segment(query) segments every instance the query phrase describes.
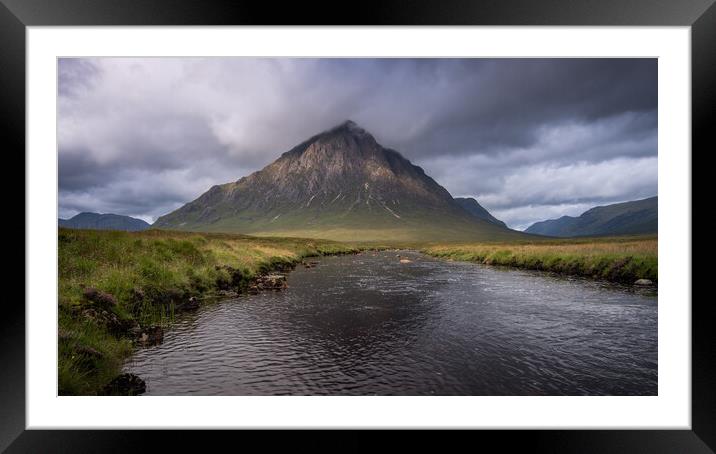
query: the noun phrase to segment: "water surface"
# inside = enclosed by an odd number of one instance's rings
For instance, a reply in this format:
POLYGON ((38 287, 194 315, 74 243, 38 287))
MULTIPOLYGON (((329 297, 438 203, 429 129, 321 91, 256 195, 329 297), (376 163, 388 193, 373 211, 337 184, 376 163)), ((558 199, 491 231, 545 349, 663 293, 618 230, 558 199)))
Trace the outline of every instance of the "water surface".
POLYGON ((542 273, 439 260, 415 253, 400 252, 413 263, 400 264, 395 251, 321 258, 318 267, 310 269, 300 267, 288 275, 288 290, 247 296, 203 306, 197 312, 182 315, 165 334, 164 344, 137 351, 125 368, 147 380, 147 394, 166 395, 655 395, 657 391, 657 298, 654 292, 575 278, 558 277, 542 273))

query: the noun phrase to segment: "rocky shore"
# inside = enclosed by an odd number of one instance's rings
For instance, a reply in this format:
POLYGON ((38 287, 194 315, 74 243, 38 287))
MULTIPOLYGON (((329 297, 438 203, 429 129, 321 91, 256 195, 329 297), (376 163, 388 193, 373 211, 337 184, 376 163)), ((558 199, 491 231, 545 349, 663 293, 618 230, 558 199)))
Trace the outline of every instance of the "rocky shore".
MULTIPOLYGON (((247 279, 241 271, 226 265, 219 266, 215 268, 227 271, 231 278, 218 280, 214 292, 208 293, 201 298, 193 296, 175 305, 176 313, 194 311, 210 300, 217 301, 236 297, 242 294, 257 294, 263 291, 280 291, 287 288, 287 273, 294 269, 299 264, 307 268, 313 268, 319 265, 319 261, 301 261, 297 262, 279 264, 257 275, 247 279)), ((162 343, 164 336, 164 328, 159 325, 140 326, 136 321, 120 320, 109 308, 116 306, 116 299, 110 294, 102 292, 94 288, 87 288, 84 296, 97 307, 82 310, 80 315, 101 324, 116 335, 130 337, 135 348, 151 347, 162 343)), ((123 373, 113 378, 99 393, 105 395, 142 395, 146 390, 146 385, 143 379, 133 374, 123 373)))

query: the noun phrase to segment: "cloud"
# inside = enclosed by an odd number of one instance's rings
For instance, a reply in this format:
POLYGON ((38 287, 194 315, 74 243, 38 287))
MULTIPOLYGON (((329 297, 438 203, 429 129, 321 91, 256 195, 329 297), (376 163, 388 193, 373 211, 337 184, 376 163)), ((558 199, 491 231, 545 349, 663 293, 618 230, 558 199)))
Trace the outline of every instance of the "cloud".
POLYGON ((630 158, 621 157, 602 162, 548 163, 502 168, 495 166, 493 172, 485 179, 479 177, 483 172, 484 166, 474 166, 469 161, 461 167, 457 167, 459 160, 448 165, 452 168, 459 168, 449 178, 445 177, 446 187, 453 195, 474 197, 495 216, 504 221, 513 228, 524 229, 534 222, 564 215, 578 215, 592 207, 653 196, 657 193, 657 157, 630 158))
POLYGON ((657 120, 657 64, 655 59, 282 59, 260 58, 63 58, 58 63, 59 90, 58 117, 60 213, 68 216, 80 211, 115 212, 152 220, 201 194, 212 185, 235 180, 266 165, 295 144, 350 117, 371 132, 381 144, 395 149, 420 166, 455 195, 472 195, 512 226, 521 226, 601 200, 628 200, 656 192, 657 120), (594 182, 603 177, 610 183, 599 185, 594 182))
MULTIPOLYGON (((519 230, 524 230, 534 223, 535 218, 539 220, 554 219, 567 215, 576 217, 597 205, 593 203, 561 203, 559 204, 548 204, 526 205, 492 211, 493 215, 497 216, 513 228, 519 230)), ((615 203, 626 201, 619 199, 612 202, 615 203)))

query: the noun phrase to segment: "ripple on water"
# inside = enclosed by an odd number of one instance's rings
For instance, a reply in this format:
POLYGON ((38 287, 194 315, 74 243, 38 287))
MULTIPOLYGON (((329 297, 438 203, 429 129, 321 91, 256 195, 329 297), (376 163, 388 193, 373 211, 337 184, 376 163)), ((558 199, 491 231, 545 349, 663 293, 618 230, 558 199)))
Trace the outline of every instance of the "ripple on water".
POLYGON ((170 395, 331 395, 654 395, 657 391, 657 301, 656 294, 582 279, 561 278, 542 273, 494 268, 467 263, 439 261, 412 253, 400 253, 414 262, 400 265, 394 252, 373 255, 326 257, 317 268, 296 270, 289 275, 287 291, 246 296, 201 307, 196 313, 182 315, 166 334, 164 344, 137 351, 125 368, 145 378, 149 394, 170 395))

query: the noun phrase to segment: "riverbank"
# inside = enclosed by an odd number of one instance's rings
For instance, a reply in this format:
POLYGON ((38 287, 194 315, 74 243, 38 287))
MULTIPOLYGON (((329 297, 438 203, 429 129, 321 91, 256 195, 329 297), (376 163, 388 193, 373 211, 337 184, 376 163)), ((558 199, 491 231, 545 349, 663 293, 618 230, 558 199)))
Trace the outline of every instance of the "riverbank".
POLYGON ((419 251, 435 257, 446 259, 554 272, 562 274, 581 276, 628 284, 633 284, 640 279, 646 279, 657 285, 658 278, 658 240, 655 236, 644 237, 573 238, 549 240, 537 242, 510 243, 435 244, 419 247, 419 251))
POLYGON ((59 359, 58 364, 59 394, 64 395, 91 395, 109 392, 103 388, 120 373, 124 361, 138 346, 161 342, 164 328, 171 324, 176 313, 196 309, 199 305, 236 295, 283 287, 285 283, 281 276, 271 276, 273 271, 290 269, 308 257, 352 253, 367 249, 410 248, 438 258, 555 272, 632 284, 639 279, 647 279, 656 284, 658 277, 657 257, 658 243, 656 237, 632 237, 546 240, 516 243, 422 244, 386 244, 368 243, 350 245, 327 240, 288 238, 254 237, 236 234, 198 233, 153 230, 131 233, 126 232, 59 229, 58 237, 59 267, 59 359))
POLYGON ((279 285, 266 276, 272 271, 289 269, 307 257, 358 252, 360 248, 332 241, 294 238, 260 238, 241 235, 193 233, 153 230, 137 232, 99 231, 60 229, 58 234, 59 322, 58 378, 60 395, 93 395, 103 393, 103 388, 120 372, 123 362, 139 343, 152 342, 173 319, 177 312, 194 309, 212 299, 279 285))
POLYGON ((207 305, 199 314, 177 318, 162 344, 151 349, 137 349, 123 371, 145 379, 147 396, 386 395, 655 395, 657 391, 657 296, 650 290, 627 291, 623 286, 599 283, 586 279, 558 279, 550 273, 530 272, 437 259, 410 250, 389 250, 322 258, 315 268, 300 265, 288 275, 289 291, 248 295, 207 305))

